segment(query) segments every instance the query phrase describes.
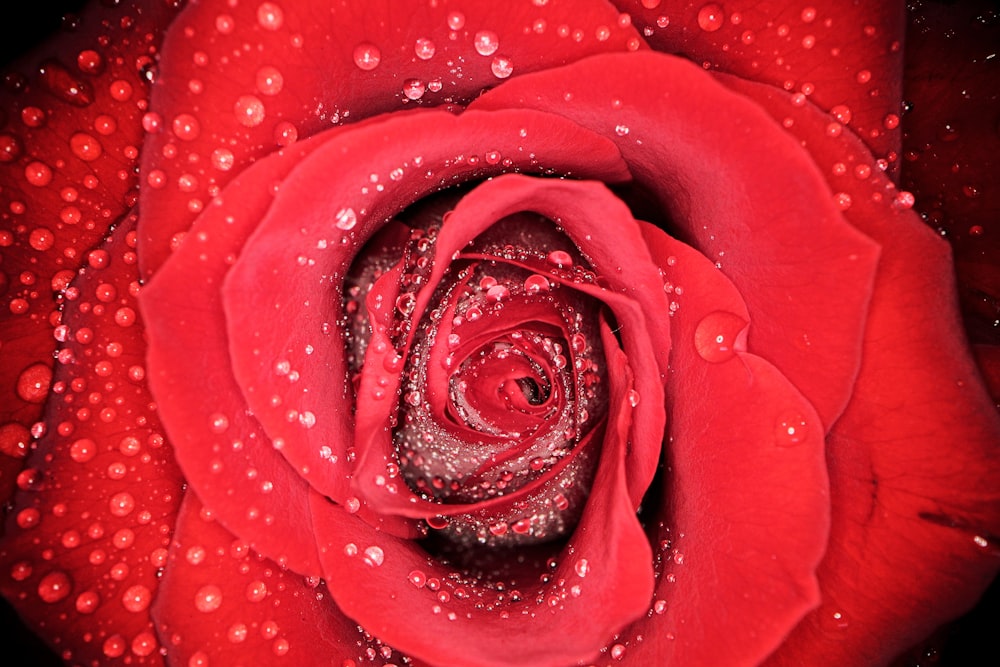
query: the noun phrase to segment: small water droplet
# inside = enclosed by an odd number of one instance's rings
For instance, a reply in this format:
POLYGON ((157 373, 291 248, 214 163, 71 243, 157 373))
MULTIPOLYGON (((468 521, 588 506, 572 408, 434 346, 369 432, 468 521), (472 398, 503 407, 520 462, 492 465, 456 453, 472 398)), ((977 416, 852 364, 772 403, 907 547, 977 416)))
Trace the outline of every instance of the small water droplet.
POLYGON ((353 208, 345 207, 338 211, 335 216, 335 226, 339 229, 346 231, 353 229, 357 223, 357 216, 353 208))
POLYGON ((257 97, 252 95, 242 95, 236 101, 233 108, 235 117, 239 123, 247 127, 254 127, 260 124, 264 120, 266 113, 263 102, 257 97))
POLYGON ((277 31, 283 26, 284 18, 283 11, 277 4, 269 2, 265 2, 258 6, 257 17, 259 25, 265 29, 271 31, 277 31))
POLYGON ((513 72, 513 64, 509 57, 501 56, 496 56, 491 63, 491 70, 496 78, 503 79, 508 78, 513 72))
POLYGON ((455 11, 450 13, 447 17, 447 21, 448 27, 452 30, 459 30, 464 27, 466 19, 463 13, 455 11))
POLYGON ((378 47, 370 43, 365 42, 356 46, 353 53, 353 58, 355 63, 358 68, 364 71, 370 71, 376 68, 379 64, 381 60, 381 53, 378 47))
POLYGON ((56 570, 49 573, 42 578, 38 584, 37 591, 40 598, 43 602, 51 604, 55 603, 65 598, 71 593, 72 587, 72 581, 69 576, 64 572, 56 570))
POLYGON ((474 45, 476 52, 483 56, 489 56, 496 52, 499 46, 499 39, 495 32, 487 30, 477 31, 474 37, 474 45))
POLYGON ((223 598, 221 589, 217 586, 213 585, 205 585, 197 590, 194 600, 195 608, 202 613, 208 613, 213 612, 221 606, 223 598))
POLYGON ((270 66, 263 66, 256 72, 256 87, 259 92, 265 95, 272 96, 276 95, 282 90, 284 81, 282 73, 276 67, 270 66))
POLYGON ((776 443, 780 446, 791 446, 799 444, 805 440, 808 434, 809 429, 807 420, 800 414, 796 413, 789 413, 778 418, 775 429, 775 435, 776 443))
POLYGON ((379 546, 369 546, 364 551, 364 562, 370 566, 374 567, 378 567, 382 565, 384 560, 384 552, 379 546))
POLYGON ((414 49, 416 56, 422 60, 428 60, 433 57, 436 51, 436 46, 432 40, 425 38, 417 38, 414 49))

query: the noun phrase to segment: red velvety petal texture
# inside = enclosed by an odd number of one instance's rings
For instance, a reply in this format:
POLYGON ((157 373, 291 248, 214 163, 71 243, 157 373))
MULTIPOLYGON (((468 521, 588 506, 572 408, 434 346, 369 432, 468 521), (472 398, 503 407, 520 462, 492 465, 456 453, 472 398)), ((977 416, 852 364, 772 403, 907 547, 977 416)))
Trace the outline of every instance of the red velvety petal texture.
POLYGON ((212 196, 249 162, 295 140, 336 125, 410 107, 461 104, 509 77, 566 63, 599 52, 635 50, 644 43, 628 22, 619 23, 617 10, 606 2, 540 3, 428 3, 403 7, 391 2, 309 0, 295 3, 231 3, 219 1, 192 3, 176 21, 165 39, 153 106, 159 116, 158 131, 148 136, 143 157, 142 261, 147 276, 168 256, 176 235, 185 231, 212 196))
POLYGON ((724 72, 798 94, 831 114, 831 121, 854 130, 878 157, 886 159, 891 171, 898 174, 901 131, 904 38, 906 7, 904 2, 857 3, 823 0, 804 3, 785 0, 770 0, 742 3, 681 0, 613 0, 617 7, 631 14, 633 22, 655 50, 680 54, 709 70, 724 72))
POLYGON ((20 474, 0 553, 0 587, 31 627, 40 632, 69 661, 100 664, 122 656, 138 664, 162 663, 148 607, 159 588, 158 572, 163 568, 184 483, 163 432, 145 381, 143 325, 137 314, 137 269, 134 248, 134 218, 127 219, 107 242, 94 251, 103 261, 81 271, 65 292, 66 303, 55 333, 61 342, 45 422, 24 471, 20 474))
MULTIPOLYGON (((850 203, 844 217, 883 246, 864 343, 862 368, 847 410, 828 435, 832 503, 835 510, 829 551, 819 571, 825 603, 796 630, 775 657, 775 664, 799 664, 803 661, 862 659, 879 665, 972 606, 998 569, 994 538, 1000 531, 1000 493, 995 482, 1000 474, 1000 423, 968 348, 957 310, 949 248, 908 209, 909 203, 873 165, 869 178, 861 179, 829 167, 831 187, 841 188, 850 203)), ((786 94, 735 79, 726 83, 757 100, 777 118, 792 117, 791 131, 800 137, 820 167, 838 163, 874 165, 865 145, 849 134, 834 139, 825 134, 825 115, 805 106, 790 113, 786 94)))
POLYGON ((387 646, 367 635, 333 605, 328 592, 318 578, 306 579, 257 554, 245 543, 219 525, 195 496, 188 494, 180 509, 166 571, 153 611, 159 634, 168 639, 165 647, 170 665, 232 665, 347 664, 367 662, 370 653, 388 662, 400 659, 387 646))
POLYGON ((63 30, 56 39, 5 69, 4 84, 0 90, 0 248, 0 342, 5 362, 0 363, 0 452, 8 456, 0 456, 0 497, 8 498, 30 441, 29 427, 39 419, 51 383, 52 355, 57 344, 52 335, 54 312, 78 267, 88 261, 88 253, 103 240, 109 225, 127 215, 135 202, 137 151, 142 135, 139 119, 147 100, 148 84, 141 69, 155 55, 158 36, 175 11, 162 2, 152 6, 138 0, 107 7, 95 2, 75 19, 76 30, 63 30))
POLYGON ((623 57, 606 55, 513 81, 475 100, 472 109, 524 106, 561 114, 615 141, 639 185, 647 189, 677 229, 676 234, 716 261, 744 297, 754 324, 752 343, 814 404, 827 428, 845 408, 857 370, 862 332, 878 250, 876 245, 845 223, 821 175, 806 152, 753 103, 719 85, 689 62, 661 54, 642 52, 623 57))

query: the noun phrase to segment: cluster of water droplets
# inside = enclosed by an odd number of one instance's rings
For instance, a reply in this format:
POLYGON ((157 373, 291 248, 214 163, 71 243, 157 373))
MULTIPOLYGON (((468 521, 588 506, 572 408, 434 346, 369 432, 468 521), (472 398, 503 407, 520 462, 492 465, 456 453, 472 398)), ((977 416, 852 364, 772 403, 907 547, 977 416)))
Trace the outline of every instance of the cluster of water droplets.
MULTIPOLYGON (((573 245, 546 220, 521 218, 497 225, 508 233, 484 235, 453 257, 442 283, 434 289, 427 286, 434 263, 440 221, 411 226, 402 247, 370 246, 356 263, 347 284, 345 304, 349 366, 360 374, 370 336, 366 302, 379 280, 399 280, 388 335, 398 353, 384 356, 385 371, 401 376, 398 408, 389 414, 397 457, 386 469, 386 485, 400 479, 419 495, 433 502, 471 506, 520 492, 517 504, 429 520, 430 527, 458 542, 496 545, 550 539, 566 533, 576 522, 590 483, 606 405, 603 350, 597 330, 599 305, 570 286, 597 280, 573 245), (418 322, 417 305, 427 289, 433 289, 428 310, 418 322)), ((376 388, 372 399, 383 401, 388 398, 376 388)))

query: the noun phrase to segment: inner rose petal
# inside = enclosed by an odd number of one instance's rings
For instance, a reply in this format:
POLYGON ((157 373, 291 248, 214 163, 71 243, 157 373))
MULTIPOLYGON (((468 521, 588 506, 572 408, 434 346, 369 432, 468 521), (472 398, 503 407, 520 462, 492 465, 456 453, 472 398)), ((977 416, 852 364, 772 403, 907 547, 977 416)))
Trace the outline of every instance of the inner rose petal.
MULTIPOLYGON (((450 537, 492 545, 545 540, 563 535, 575 525, 593 473, 594 456, 582 453, 588 447, 600 447, 606 403, 604 347, 597 333, 603 307, 599 301, 574 289, 575 281, 560 274, 571 265, 594 280, 594 274, 577 248, 549 219, 533 214, 516 214, 499 221, 457 253, 439 285, 427 285, 438 235, 459 195, 447 194, 424 201, 399 216, 360 253, 345 282, 346 344, 358 387, 365 369, 359 360, 368 349, 373 330, 370 315, 386 304, 384 327, 394 347, 380 370, 401 372, 398 407, 388 413, 396 459, 387 466, 387 477, 401 476, 410 489, 424 499, 454 505, 497 499, 525 489, 517 498, 517 510, 506 517, 488 514, 449 519, 428 517, 428 523, 450 537), (434 293, 429 302, 417 308, 423 290, 434 293)), ((357 411, 377 410, 386 397, 384 387, 376 381, 373 391, 357 393, 357 411)))

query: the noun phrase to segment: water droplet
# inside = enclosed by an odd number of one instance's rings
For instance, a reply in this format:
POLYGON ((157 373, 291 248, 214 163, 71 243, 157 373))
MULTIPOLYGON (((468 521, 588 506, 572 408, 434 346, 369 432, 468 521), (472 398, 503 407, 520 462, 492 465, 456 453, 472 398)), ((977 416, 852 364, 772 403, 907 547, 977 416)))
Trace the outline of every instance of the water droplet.
POLYGON ((120 492, 111 497, 109 504, 109 510, 112 515, 118 517, 123 517, 129 515, 135 508, 135 501, 133 496, 127 492, 120 492))
POLYGON ((623 644, 617 643, 611 647, 610 652, 611 657, 616 660, 621 660, 626 652, 626 648, 623 644))
POLYGON ((52 370, 45 363, 36 363, 24 369, 18 377, 16 389, 18 396, 23 400, 30 403, 42 403, 48 395, 52 378, 52 370))
POLYGON ((374 69, 379 65, 381 58, 381 53, 379 48, 372 44, 366 42, 356 46, 353 53, 353 58, 357 67, 364 71, 370 71, 374 69))
POLYGON ((256 72, 256 86, 258 91, 263 94, 271 96, 276 95, 283 89, 283 75, 276 67, 270 66, 263 66, 256 72))
POLYGON ((425 573, 420 570, 412 570, 408 576, 408 580, 415 588, 423 588, 426 584, 427 579, 425 573))
POLYGON ((254 127, 260 124, 264 119, 266 114, 264 104, 258 97, 251 95, 242 95, 237 100, 233 107, 236 118, 239 123, 247 127, 254 127))
POLYGON ((382 566, 384 559, 384 552, 379 546, 368 546, 364 552, 364 562, 370 566, 375 567, 382 566))
POLYGON ((218 609, 222 603, 222 591, 218 586, 212 585, 207 585, 200 588, 195 595, 194 603, 197 610, 204 613, 209 613, 218 609))
POLYGON ((81 132, 77 132, 70 137, 70 146, 73 154, 83 161, 90 162, 99 158, 103 151, 101 144, 97 139, 88 134, 81 132))
POLYGON ((418 79, 409 79, 404 82, 402 90, 405 97, 411 100, 416 100, 422 97, 426 88, 424 83, 418 79))
POLYGON ((737 338, 747 325, 746 320, 735 314, 725 311, 714 311, 703 318, 696 327, 694 338, 695 347, 702 358, 711 363, 721 363, 734 357, 737 338))
POLYGON ((459 30, 463 28, 466 20, 464 14, 458 11, 449 13, 447 20, 448 27, 452 30, 459 30))
POLYGON ((629 134, 630 128, 626 125, 620 124, 615 126, 615 134, 620 137, 623 137, 629 134))
POLYGON ((263 581, 255 580, 248 584, 245 590, 245 595, 247 600, 254 603, 259 602, 265 599, 267 595, 267 586, 263 581))
POLYGON ((697 18, 698 24, 701 29, 707 32, 713 32, 718 30, 724 25, 724 15, 722 7, 715 3, 710 3, 703 6, 699 11, 697 18))
POLYGON ((184 113, 175 117, 172 123, 172 131, 177 138, 186 141, 192 141, 198 137, 200 133, 200 125, 197 119, 191 114, 184 113))
POLYGON ((130 612, 137 613, 146 609, 149 605, 152 599, 152 593, 145 585, 133 585, 126 590, 122 596, 122 605, 130 612))
POLYGON ((426 38, 417 38, 414 49, 416 56, 422 60, 428 60, 434 56, 436 49, 434 42, 426 38))
POLYGON ((39 161, 33 161, 24 168, 25 177, 29 184, 38 187, 45 187, 52 181, 53 175, 51 168, 47 165, 39 161))
POLYGON ((582 578, 586 577, 590 570, 589 561, 585 558, 581 558, 575 563, 574 568, 577 575, 582 578))
POLYGON ((269 2, 265 2, 258 6, 257 17, 259 25, 265 29, 271 31, 278 31, 283 25, 284 17, 282 9, 274 3, 269 2))
POLYGON ((345 207, 338 211, 335 216, 335 226, 339 229, 346 231, 353 229, 357 223, 357 216, 353 208, 345 207))
POLYGON ((474 48, 481 56, 489 56, 496 52, 499 46, 498 36, 495 32, 487 30, 477 31, 474 37, 474 48))
POLYGON ((573 259, 566 251, 556 250, 548 253, 545 260, 550 264, 559 268, 567 268, 573 266, 573 259))
POLYGON ((830 114, 841 124, 849 124, 852 118, 852 114, 850 108, 842 104, 833 106, 830 110, 830 114))
POLYGON ((41 601, 51 604, 55 603, 65 598, 71 593, 72 587, 72 581, 68 575, 64 572, 56 570, 51 572, 43 577, 38 584, 37 591, 41 601))
POLYGON ((491 70, 495 77, 502 79, 508 78, 513 72, 513 65, 511 60, 504 56, 496 56, 491 63, 491 70))
POLYGON ((780 416, 776 422, 775 435, 776 443, 780 446, 791 446, 799 444, 805 440, 808 434, 808 423, 802 415, 797 413, 791 413, 780 416))

